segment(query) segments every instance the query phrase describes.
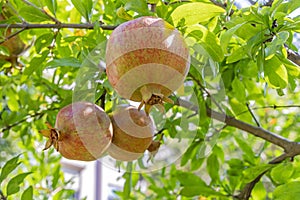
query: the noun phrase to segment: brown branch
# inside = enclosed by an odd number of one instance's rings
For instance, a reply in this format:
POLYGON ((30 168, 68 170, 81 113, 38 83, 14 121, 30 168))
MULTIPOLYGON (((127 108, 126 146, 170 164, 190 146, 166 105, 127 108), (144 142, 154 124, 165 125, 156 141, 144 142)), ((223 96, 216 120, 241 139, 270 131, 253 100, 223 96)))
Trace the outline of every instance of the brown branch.
POLYGON ((267 6, 271 7, 274 1, 275 0, 270 0, 266 2, 263 6, 267 6))
MULTIPOLYGON (((29 119, 34 118, 39 118, 43 117, 46 113, 47 112, 38 112, 30 115, 28 115, 19 121, 16 122, 12 124, 8 125, 3 128, 2 129, 0 132, 1 133, 5 131, 7 131, 14 127, 19 125, 24 122, 25 122, 29 119)), ((54 111, 60 109, 58 108, 53 108, 46 110, 49 111, 51 111, 49 110, 54 111)))
POLYGON ((23 27, 22 29, 21 29, 18 31, 17 31, 10 35, 6 37, 5 38, 4 40, 0 41, 0 44, 5 43, 3 42, 7 41, 12 38, 16 36, 25 30, 23 27))
MULTIPOLYGON (((67 23, 49 24, 37 24, 21 23, 18 23, 14 24, 0 24, 0 28, 14 28, 33 29, 44 29, 42 28, 49 29, 53 28, 58 29, 66 28, 83 29, 94 29, 95 24, 87 23, 77 24, 67 23)), ((113 30, 118 26, 116 25, 103 25, 102 22, 99 22, 100 26, 103 30, 113 30)))
POLYGON ((300 68, 300 55, 296 52, 294 52, 294 51, 287 48, 288 57, 287 58, 291 61, 298 65, 300 68))
POLYGON ((213 4, 221 7, 224 9, 226 9, 227 5, 219 2, 215 0, 210 0, 213 4))
MULTIPOLYGON (((240 200, 248 200, 251 196, 252 191, 256 184, 260 181, 261 177, 267 173, 270 169, 268 169, 257 176, 254 180, 249 183, 247 183, 240 193, 236 196, 234 197, 240 200)), ((275 158, 269 162, 267 163, 270 164, 277 164, 282 162, 288 157, 286 153, 283 154, 275 158)))
MULTIPOLYGON (((286 153, 286 157, 292 157, 300 154, 300 143, 294 142, 286 138, 276 134, 261 127, 254 126, 223 113, 218 113, 220 112, 215 111, 208 107, 206 107, 207 115, 209 117, 224 123, 229 126, 231 126, 247 132, 255 136, 263 139, 284 149, 285 153, 286 153)), ((173 104, 192 110, 196 112, 198 112, 198 107, 189 102, 186 101, 181 99, 179 99, 173 104)))
POLYGON ((284 152, 289 152, 293 143, 293 142, 279 135, 277 135, 271 132, 260 127, 254 126, 252 125, 236 119, 225 114, 219 113, 207 107, 207 115, 212 118, 217 120, 223 122, 229 126, 231 126, 247 132, 257 137, 259 137, 271 143, 281 147, 286 151, 284 152))
MULTIPOLYGON (((206 107, 207 116, 211 118, 219 121, 224 123, 228 126, 234 127, 247 132, 255 136, 263 139, 271 143, 281 147, 284 149, 284 153, 278 157, 270 161, 269 164, 275 164, 280 163, 288 158, 292 160, 295 156, 300 155, 300 143, 291 141, 290 140, 279 135, 273 133, 260 127, 257 127, 239 120, 235 118, 222 113, 217 112, 213 110, 208 107, 206 107)), ((260 179, 267 171, 265 171, 258 176, 251 182, 246 185, 240 193, 240 194, 235 197, 241 200, 248 200, 250 197, 253 189, 256 184, 260 179)), ((189 109, 198 113, 198 107, 195 105, 187 101, 181 99, 177 99, 177 101, 173 104, 189 109)))
POLYGON ((166 5, 170 5, 178 3, 193 2, 190 0, 179 0, 177 1, 168 2, 164 1, 165 6, 166 5))

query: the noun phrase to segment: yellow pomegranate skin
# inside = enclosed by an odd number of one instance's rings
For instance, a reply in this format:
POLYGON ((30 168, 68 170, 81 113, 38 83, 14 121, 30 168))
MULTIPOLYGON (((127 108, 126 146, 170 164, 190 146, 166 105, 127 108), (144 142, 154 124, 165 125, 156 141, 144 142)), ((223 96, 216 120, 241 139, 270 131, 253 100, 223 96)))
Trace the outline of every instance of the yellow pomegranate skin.
POLYGON ((151 144, 154 132, 154 127, 153 123, 151 119, 144 111, 140 111, 136 108, 132 106, 123 106, 118 108, 111 116, 111 120, 113 128, 113 137, 111 145, 108 150, 109 155, 117 160, 124 161, 130 161, 135 160, 142 156, 145 151, 149 146, 151 144))

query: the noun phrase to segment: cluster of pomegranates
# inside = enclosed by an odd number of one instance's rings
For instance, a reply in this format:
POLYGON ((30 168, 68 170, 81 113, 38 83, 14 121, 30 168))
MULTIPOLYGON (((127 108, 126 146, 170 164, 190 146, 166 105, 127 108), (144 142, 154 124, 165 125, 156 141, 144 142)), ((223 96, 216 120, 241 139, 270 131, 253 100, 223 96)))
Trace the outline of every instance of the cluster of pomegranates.
POLYGON ((108 153, 111 157, 121 161, 131 161, 140 158, 146 150, 151 151, 157 151, 159 147, 159 141, 153 140, 155 130, 153 122, 149 116, 152 106, 156 106, 160 110, 164 110, 163 102, 173 103, 168 97, 182 85, 189 69, 190 60, 189 51, 185 43, 183 38, 177 30, 161 18, 151 17, 141 17, 127 22, 120 25, 113 31, 108 40, 106 52, 106 72, 110 83, 117 93, 122 97, 132 101, 141 102, 139 107, 129 106, 120 106, 111 113, 107 114, 103 109, 93 103, 85 102, 75 102, 61 109, 56 118, 56 122, 54 127, 47 123, 48 130, 41 130, 42 135, 49 138, 44 149, 47 149, 53 145, 58 152, 63 156, 69 159, 88 161, 95 160, 108 153), (141 109, 145 106, 144 110, 141 109))

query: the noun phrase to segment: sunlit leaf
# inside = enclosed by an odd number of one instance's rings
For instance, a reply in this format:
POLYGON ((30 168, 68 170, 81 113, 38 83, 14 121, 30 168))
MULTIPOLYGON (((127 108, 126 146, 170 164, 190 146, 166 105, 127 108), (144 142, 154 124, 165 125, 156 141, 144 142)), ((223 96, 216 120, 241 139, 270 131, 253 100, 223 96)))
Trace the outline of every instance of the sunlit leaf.
POLYGON ((243 171, 244 179, 245 182, 248 183, 252 181, 256 178, 261 174, 267 171, 273 167, 274 167, 274 165, 268 164, 261 164, 263 165, 253 166, 255 167, 250 167, 246 169, 243 171))
POLYGON ((276 56, 275 56, 270 59, 265 61, 264 68, 266 79, 270 85, 271 86, 275 88, 279 88, 283 89, 287 86, 288 82, 288 75, 286 67, 280 61, 276 56))
POLYGON ((7 196, 14 194, 18 192, 19 192, 20 188, 19 185, 23 182, 26 177, 27 176, 33 172, 28 172, 26 173, 22 173, 17 175, 11 179, 10 180, 7 185, 6 192, 7 190, 7 196))
POLYGON ((19 12, 21 16, 25 19, 30 22, 39 22, 48 21, 51 19, 48 16, 36 8, 31 6, 25 6, 21 8, 19 12))
POLYGON ((30 186, 22 193, 21 200, 33 200, 33 188, 34 187, 30 186))
POLYGON ((13 170, 15 170, 18 165, 20 165, 19 159, 20 155, 17 156, 12 158, 5 163, 3 167, 1 167, 0 182, 0 186, 2 182, 13 170))
POLYGON ((276 200, 292 200, 299 199, 300 197, 300 182, 298 181, 294 181, 296 182, 290 182, 283 185, 281 185, 276 188, 275 189, 273 193, 273 199, 276 200))
POLYGON ((47 5, 48 9, 50 10, 53 15, 56 15, 57 7, 57 0, 44 0, 46 5, 47 5))
POLYGON ((179 6, 172 12, 171 17, 175 25, 177 25, 180 20, 184 19, 185 25, 189 26, 190 25, 197 24, 201 22, 205 22, 216 16, 218 16, 224 13, 225 11, 224 9, 219 6, 213 5, 215 4, 200 2, 196 2, 194 3, 190 3, 179 6))
POLYGON ((271 176, 274 181, 279 184, 283 184, 287 182, 293 174, 294 172, 293 164, 289 162, 284 162, 280 164, 279 164, 273 168, 271 172, 271 176))

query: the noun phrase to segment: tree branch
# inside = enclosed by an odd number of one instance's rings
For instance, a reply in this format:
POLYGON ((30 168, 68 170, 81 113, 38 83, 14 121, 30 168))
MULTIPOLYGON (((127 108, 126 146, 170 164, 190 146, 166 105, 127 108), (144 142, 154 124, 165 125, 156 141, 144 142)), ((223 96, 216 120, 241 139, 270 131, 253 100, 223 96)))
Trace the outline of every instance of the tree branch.
MULTIPOLYGON (((39 118, 43 117, 46 113, 47 112, 39 112, 29 115, 26 116, 22 119, 21 120, 9 125, 8 125, 1 129, 0 133, 4 132, 5 131, 10 130, 12 128, 21 124, 29 119, 34 118, 39 118)), ((54 111, 60 109, 58 108, 53 108, 46 110, 49 111, 51 111, 49 110, 54 111)))
MULTIPOLYGON (((0 24, 0 28, 17 28, 30 29, 47 28, 45 29, 54 28, 58 29, 65 28, 84 29, 94 29, 95 24, 87 23, 78 24, 66 23, 48 24, 37 24, 21 23, 17 23, 15 24, 0 24)), ((104 25, 100 22, 99 21, 100 27, 104 30, 113 30, 118 26, 116 25, 104 25)))
MULTIPOLYGON (((248 200, 251 196, 252 191, 255 186, 260 180, 263 175, 267 173, 270 169, 268 169, 257 176, 254 180, 247 184, 245 186, 240 193, 236 196, 235 197, 240 200, 248 200)), ((286 153, 285 153, 277 157, 269 162, 267 163, 272 164, 277 164, 282 162, 288 157, 286 153)))
POLYGON ((294 52, 294 51, 287 48, 288 57, 287 58, 291 61, 298 65, 300 68, 300 55, 296 52, 294 52))
MULTIPOLYGON (((292 161, 295 156, 300 155, 300 143, 291 141, 279 135, 273 133, 260 127, 257 127, 239 120, 235 118, 222 113, 217 112, 213 110, 208 107, 206 107, 207 116, 213 119, 217 120, 226 124, 226 126, 231 126, 247 132, 257 137, 259 137, 271 143, 281 147, 284 149, 284 153, 278 157, 275 158, 268 163, 271 164, 275 164, 280 163, 288 158, 290 158, 292 161)), ((250 197, 253 189, 257 182, 259 182, 261 178, 267 171, 265 171, 258 176, 251 182, 246 185, 242 190, 239 195, 235 196, 237 198, 241 200, 248 200, 250 197)), ((198 106, 195 105, 187 101, 178 98, 174 104, 185 108, 189 109, 198 113, 198 106)))
MULTIPOLYGON (((263 139, 284 149, 284 150, 286 154, 286 158, 288 157, 292 157, 300 154, 300 143, 294 142, 286 138, 276 134, 261 127, 257 127, 247 123, 239 120, 226 114, 215 111, 208 107, 206 107, 207 116, 213 119, 217 120, 226 124, 226 125, 234 127, 247 132, 255 136, 263 139)), ((192 110, 196 112, 198 112, 198 107, 189 102, 186 101, 181 99, 177 99, 177 101, 173 104, 192 110)))

